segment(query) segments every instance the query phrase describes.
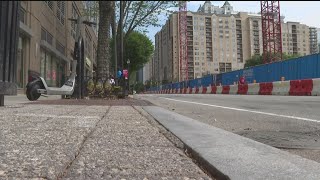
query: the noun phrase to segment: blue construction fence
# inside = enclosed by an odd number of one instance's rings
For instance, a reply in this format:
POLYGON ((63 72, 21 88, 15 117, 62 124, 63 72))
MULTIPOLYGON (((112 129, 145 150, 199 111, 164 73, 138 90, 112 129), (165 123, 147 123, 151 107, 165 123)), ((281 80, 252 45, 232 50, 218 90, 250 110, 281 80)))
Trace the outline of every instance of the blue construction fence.
POLYGON ((234 71, 222 73, 220 74, 208 75, 204 77, 186 81, 169 84, 162 85, 157 87, 152 87, 148 90, 153 91, 157 91, 165 89, 178 89, 186 87, 191 87, 191 88, 203 86, 216 85, 232 85, 238 82, 241 77, 245 77, 245 82, 249 84, 250 83, 257 82, 255 83, 280 81, 282 77, 286 80, 310 79, 313 78, 320 78, 320 53, 292 59, 252 67, 234 71))

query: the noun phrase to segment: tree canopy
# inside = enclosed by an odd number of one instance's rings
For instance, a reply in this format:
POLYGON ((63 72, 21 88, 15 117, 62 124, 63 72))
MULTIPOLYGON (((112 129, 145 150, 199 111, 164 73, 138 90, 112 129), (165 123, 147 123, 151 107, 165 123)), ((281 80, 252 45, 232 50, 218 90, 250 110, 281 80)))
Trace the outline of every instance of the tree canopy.
MULTIPOLYGON (((143 67, 143 65, 147 63, 150 59, 152 55, 154 48, 154 47, 151 40, 144 34, 140 32, 135 31, 128 35, 128 36, 124 41, 124 47, 125 51, 124 58, 125 65, 128 59, 130 60, 130 65, 129 69, 131 73, 138 70, 143 67)), ((114 50, 112 53, 112 58, 114 59, 114 50)), ((112 47, 114 42, 114 37, 111 42, 112 43, 112 47)), ((114 66, 114 61, 112 62, 114 66)), ((125 67, 127 67, 126 64, 125 67)))
MULTIPOLYGON (((251 59, 246 60, 246 62, 244 66, 245 68, 259 65, 263 64, 263 56, 261 55, 255 55, 250 58, 251 59)), ((301 57, 301 55, 299 54, 295 54, 291 55, 284 53, 282 55, 282 60, 292 59, 294 58, 301 57)))

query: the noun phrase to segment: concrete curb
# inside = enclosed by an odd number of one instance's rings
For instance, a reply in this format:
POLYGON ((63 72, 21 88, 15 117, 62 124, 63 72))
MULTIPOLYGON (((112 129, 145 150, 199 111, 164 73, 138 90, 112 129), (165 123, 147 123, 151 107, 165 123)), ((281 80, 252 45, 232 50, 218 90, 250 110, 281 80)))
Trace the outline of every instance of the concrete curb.
POLYGON ((173 134, 177 137, 188 147, 192 150, 192 153, 203 161, 207 163, 208 170, 214 177, 221 179, 242 179, 240 180, 257 179, 302 179, 315 180, 320 179, 320 163, 306 159, 272 147, 235 134, 200 122, 159 107, 151 106, 146 106, 142 108, 173 134))

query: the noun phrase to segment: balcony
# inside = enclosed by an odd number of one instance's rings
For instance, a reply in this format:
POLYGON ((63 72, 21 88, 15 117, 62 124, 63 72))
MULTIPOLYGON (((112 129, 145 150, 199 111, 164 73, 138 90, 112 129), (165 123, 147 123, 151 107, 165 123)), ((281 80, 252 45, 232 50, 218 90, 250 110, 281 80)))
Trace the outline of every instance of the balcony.
POLYGON ((212 34, 210 33, 206 33, 207 38, 208 37, 212 37, 212 34))

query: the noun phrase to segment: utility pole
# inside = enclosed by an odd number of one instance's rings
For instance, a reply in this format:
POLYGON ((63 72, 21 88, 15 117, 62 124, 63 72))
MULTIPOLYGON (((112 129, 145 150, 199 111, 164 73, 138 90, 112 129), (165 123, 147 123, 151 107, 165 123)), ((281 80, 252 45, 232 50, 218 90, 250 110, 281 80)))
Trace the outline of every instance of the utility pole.
POLYGON ((74 57, 77 61, 77 77, 76 75, 77 80, 76 81, 78 85, 77 91, 78 91, 77 97, 79 98, 77 99, 82 99, 84 95, 84 91, 83 87, 84 83, 84 42, 81 33, 82 24, 88 25, 89 26, 96 25, 96 23, 87 21, 85 19, 83 16, 79 16, 77 19, 69 18, 69 20, 75 22, 77 25, 75 48, 74 57))
POLYGON ((119 28, 120 34, 120 61, 122 70, 124 68, 123 63, 123 15, 124 11, 123 13, 124 8, 123 6, 124 4, 123 3, 125 2, 121 1, 120 2, 120 30, 119 28))
MULTIPOLYGON (((113 4, 113 26, 112 28, 114 40, 114 56, 115 60, 114 69, 115 67, 114 72, 115 70, 114 74, 114 78, 118 77, 117 76, 118 67, 117 56, 117 40, 116 19, 116 1, 114 1, 113 4)), ((118 86, 118 82, 116 79, 115 84, 116 82, 116 86, 118 86)))
MULTIPOLYGON (((120 30, 119 28, 120 34, 120 57, 121 69, 123 73, 124 66, 123 57, 124 53, 123 48, 123 19, 124 11, 123 13, 124 9, 124 1, 120 1, 120 30)), ((122 88, 123 96, 125 96, 125 81, 123 75, 122 76, 122 88)))

